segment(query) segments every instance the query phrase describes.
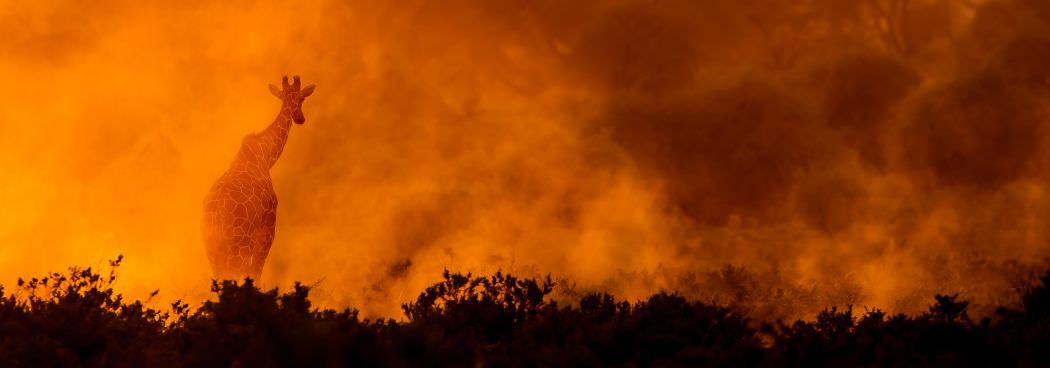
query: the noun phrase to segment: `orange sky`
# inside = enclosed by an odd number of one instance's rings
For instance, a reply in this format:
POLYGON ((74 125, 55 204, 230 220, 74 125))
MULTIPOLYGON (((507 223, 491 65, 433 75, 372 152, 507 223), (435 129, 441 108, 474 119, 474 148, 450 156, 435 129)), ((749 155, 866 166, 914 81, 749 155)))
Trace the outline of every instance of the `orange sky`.
POLYGON ((798 303, 878 305, 895 311, 923 310, 933 292, 963 292, 988 301, 1050 256, 1045 221, 1049 213, 1046 132, 1050 47, 1039 1, 1014 0, 973 7, 961 1, 915 0, 898 13, 882 13, 885 0, 843 5, 828 0, 788 5, 762 0, 739 1, 410 1, 389 5, 363 1, 164 3, 108 0, 84 4, 55 0, 0 5, 0 75, 8 87, 0 90, 0 163, 5 169, 0 185, 0 282, 126 255, 119 286, 134 298, 160 288, 162 300, 206 298, 209 272, 199 232, 202 197, 232 158, 242 135, 265 128, 280 108, 265 86, 296 73, 318 90, 305 104, 306 125, 296 126, 272 175, 280 202, 277 235, 263 277, 263 285, 316 284, 315 297, 324 305, 360 307, 366 315, 398 316, 398 307, 440 276, 442 270, 547 274, 573 281, 577 290, 606 289, 632 299, 664 288, 701 298, 721 298, 739 287, 718 271, 726 264, 746 267, 760 284, 793 292, 798 303))

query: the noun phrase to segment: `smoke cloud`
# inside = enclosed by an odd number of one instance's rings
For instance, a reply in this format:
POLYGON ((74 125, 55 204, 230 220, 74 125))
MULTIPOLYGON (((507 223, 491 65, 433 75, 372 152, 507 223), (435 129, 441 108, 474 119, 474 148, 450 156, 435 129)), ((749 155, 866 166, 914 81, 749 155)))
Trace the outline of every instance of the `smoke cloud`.
POLYGON ((931 294, 961 292, 981 306, 1010 299, 1004 291, 1047 265, 1050 176, 1046 175, 1050 85, 1050 6, 1038 0, 958 1, 945 0, 780 2, 776 1, 407 1, 390 4, 364 1, 232 2, 213 3, 49 0, 0 7, 0 74, 5 78, 0 113, 0 204, 0 282, 73 265, 99 265, 121 253, 127 257, 119 286, 136 298, 160 288, 162 298, 199 301, 207 297, 209 272, 199 231, 202 200, 211 183, 227 168, 243 135, 265 128, 280 109, 265 87, 283 75, 298 74, 318 88, 303 106, 307 124, 294 127, 283 155, 271 173, 280 202, 276 238, 262 278, 263 285, 286 286, 296 279, 315 284, 319 300, 332 306, 353 306, 372 316, 398 316, 398 306, 436 280, 443 269, 562 277, 563 298, 596 288, 634 299, 661 289, 737 304, 761 316, 801 317, 832 304, 856 304, 903 312, 923 311, 931 294))

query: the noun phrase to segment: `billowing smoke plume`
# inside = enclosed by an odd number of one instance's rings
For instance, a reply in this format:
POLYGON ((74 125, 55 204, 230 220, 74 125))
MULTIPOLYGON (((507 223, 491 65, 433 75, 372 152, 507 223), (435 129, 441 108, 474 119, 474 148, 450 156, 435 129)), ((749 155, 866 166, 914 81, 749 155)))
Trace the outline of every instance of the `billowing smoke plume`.
POLYGON ((163 3, 113 0, 83 4, 59 0, 10 4, 0 10, 4 109, 0 109, 0 204, 0 276, 4 280, 127 255, 122 286, 134 295, 160 288, 164 297, 198 300, 206 296, 209 272, 198 230, 203 194, 229 163, 243 135, 266 127, 280 107, 265 88, 283 75, 298 74, 318 88, 304 106, 307 124, 295 127, 272 176, 280 202, 277 235, 263 278, 263 284, 316 283, 319 298, 334 306, 357 306, 370 315, 396 316, 398 306, 440 276, 441 270, 546 274, 564 279, 562 296, 599 288, 630 298, 666 289, 740 305, 758 315, 796 318, 827 305, 849 303, 906 312, 923 309, 934 292, 961 292, 982 305, 1012 297, 1004 292, 1047 264, 1050 210, 1047 139, 1050 114, 1050 5, 1038 0, 692 1, 350 1, 163 3))

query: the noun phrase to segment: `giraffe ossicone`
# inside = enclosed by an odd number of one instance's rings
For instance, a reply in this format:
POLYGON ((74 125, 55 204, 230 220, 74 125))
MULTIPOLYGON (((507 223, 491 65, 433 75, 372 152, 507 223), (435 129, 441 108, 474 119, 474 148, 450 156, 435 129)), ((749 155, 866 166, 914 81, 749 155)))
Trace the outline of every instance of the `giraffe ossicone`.
POLYGON ((212 186, 204 201, 204 212, 201 228, 207 255, 215 278, 220 279, 259 278, 275 235, 277 199, 270 176, 269 171, 280 157, 287 139, 292 123, 302 124, 306 121, 302 111, 302 102, 314 92, 314 84, 301 89, 300 76, 294 76, 291 84, 286 75, 282 79, 282 89, 269 84, 270 92, 283 102, 276 119, 263 131, 245 136, 237 153, 229 168, 212 186))

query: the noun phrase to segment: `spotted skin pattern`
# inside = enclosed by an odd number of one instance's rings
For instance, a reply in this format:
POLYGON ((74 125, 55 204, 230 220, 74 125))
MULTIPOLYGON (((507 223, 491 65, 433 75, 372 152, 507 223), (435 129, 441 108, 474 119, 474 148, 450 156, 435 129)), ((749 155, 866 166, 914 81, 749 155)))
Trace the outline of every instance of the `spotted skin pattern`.
POLYGON ((213 185, 204 200, 204 213, 202 223, 202 232, 207 255, 216 279, 238 279, 244 277, 259 278, 275 235, 277 200, 269 172, 282 154, 292 123, 302 124, 305 120, 301 108, 303 100, 313 92, 313 85, 300 89, 300 79, 296 75, 291 85, 284 76, 281 90, 270 84, 270 91, 283 102, 277 117, 265 130, 245 136, 237 153, 229 168, 213 185))

